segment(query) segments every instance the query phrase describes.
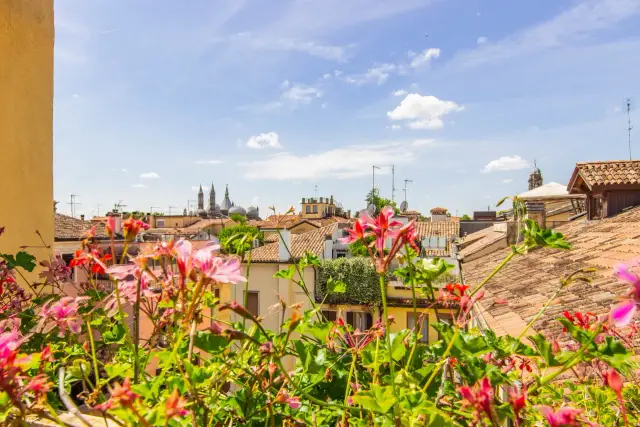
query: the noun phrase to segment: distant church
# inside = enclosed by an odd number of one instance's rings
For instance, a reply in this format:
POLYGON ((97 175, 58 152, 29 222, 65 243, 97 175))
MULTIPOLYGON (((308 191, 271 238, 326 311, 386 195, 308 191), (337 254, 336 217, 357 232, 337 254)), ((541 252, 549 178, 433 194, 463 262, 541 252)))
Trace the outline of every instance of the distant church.
POLYGON ((239 214, 244 216, 248 219, 259 219, 259 211, 258 207, 251 206, 246 210, 241 206, 237 206, 230 200, 228 185, 226 186, 224 198, 221 205, 216 204, 216 194, 213 182, 210 187, 208 209, 205 210, 204 205, 204 194, 202 185, 200 185, 198 196, 198 208, 196 214, 202 218, 223 218, 228 217, 233 214, 239 214))

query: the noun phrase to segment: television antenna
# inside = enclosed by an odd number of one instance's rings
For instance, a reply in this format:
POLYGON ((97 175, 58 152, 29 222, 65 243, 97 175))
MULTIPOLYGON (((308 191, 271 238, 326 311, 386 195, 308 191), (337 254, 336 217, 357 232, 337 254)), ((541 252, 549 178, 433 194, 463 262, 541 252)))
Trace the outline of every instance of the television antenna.
POLYGON ((628 117, 628 135, 629 157, 631 161, 632 159, 631 148, 631 131, 633 128, 631 124, 631 117, 630 115, 631 111, 635 110, 635 103, 633 99, 629 97, 625 101, 625 106, 628 117))
POLYGON ((315 199, 319 198, 318 197, 318 185, 315 185, 314 187, 314 191, 315 199))
POLYGON ((403 188, 404 194, 404 200, 406 203, 407 199, 407 183, 413 183, 413 181, 408 179, 405 179, 404 182, 404 190, 403 188))
POLYGON ((392 202, 396 201, 395 200, 395 194, 396 190, 395 185, 395 165, 391 165, 392 173, 392 194, 391 192, 392 198, 392 202))
POLYGON ((71 194, 70 197, 70 201, 68 204, 70 205, 71 209, 71 216, 75 218, 75 209, 76 205, 81 204, 83 203, 78 201, 77 202, 77 197, 79 197, 79 195, 75 194, 71 194))
POLYGON ((124 200, 120 200, 114 204, 114 208, 117 212, 122 214, 122 209, 123 207, 127 207, 127 205, 122 203, 123 201, 124 200))

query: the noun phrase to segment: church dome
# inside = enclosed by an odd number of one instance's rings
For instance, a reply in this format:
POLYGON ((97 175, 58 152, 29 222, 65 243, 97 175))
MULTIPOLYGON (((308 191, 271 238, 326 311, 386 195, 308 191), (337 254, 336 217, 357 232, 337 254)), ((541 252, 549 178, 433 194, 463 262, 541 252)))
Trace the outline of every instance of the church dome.
POLYGON ((234 206, 229 209, 229 215, 234 214, 239 214, 245 216, 247 216, 247 212, 243 207, 239 206, 234 206))
POLYGON ((257 219, 259 216, 259 208, 254 206, 250 206, 247 210, 246 214, 248 218, 253 219, 257 219))
POLYGON ((198 209, 197 211, 197 215, 200 217, 204 218, 207 217, 207 212, 203 209, 198 209))

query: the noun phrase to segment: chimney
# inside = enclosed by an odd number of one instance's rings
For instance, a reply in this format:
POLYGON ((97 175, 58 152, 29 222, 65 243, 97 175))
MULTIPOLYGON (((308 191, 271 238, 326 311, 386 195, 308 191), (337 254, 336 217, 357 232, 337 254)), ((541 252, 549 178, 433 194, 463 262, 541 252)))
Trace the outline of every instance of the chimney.
POLYGON ((331 235, 329 235, 325 236, 323 251, 323 259, 333 259, 333 239, 331 235))
POLYGON ((546 213, 545 206, 544 202, 528 201, 526 202, 527 216, 528 218, 533 220, 542 228, 546 228, 546 213))
POLYGON ((82 214, 81 213, 80 218, 83 222, 85 220, 85 216, 86 215, 82 214))
POLYGON ((279 241, 279 261, 284 262, 288 262, 291 257, 289 253, 292 249, 291 242, 291 233, 287 230, 281 230, 281 235, 279 241))

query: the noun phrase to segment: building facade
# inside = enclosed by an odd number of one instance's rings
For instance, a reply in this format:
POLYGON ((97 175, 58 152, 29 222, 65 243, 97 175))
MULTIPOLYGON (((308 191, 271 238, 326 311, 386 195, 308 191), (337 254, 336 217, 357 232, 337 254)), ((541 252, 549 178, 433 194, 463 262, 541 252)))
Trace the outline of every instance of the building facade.
MULTIPOLYGON (((16 253, 22 245, 43 247, 42 241, 36 234, 36 230, 42 235, 45 245, 51 245, 53 241, 53 72, 54 34, 53 0, 0 1, 0 92, 0 157, 2 161, 2 175, 0 186, 3 202, 0 208, 0 229, 4 228, 0 242, 0 253, 16 253)), ((39 259, 47 259, 48 249, 31 248, 31 252, 39 259)))

